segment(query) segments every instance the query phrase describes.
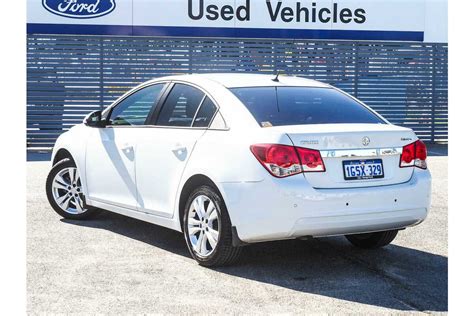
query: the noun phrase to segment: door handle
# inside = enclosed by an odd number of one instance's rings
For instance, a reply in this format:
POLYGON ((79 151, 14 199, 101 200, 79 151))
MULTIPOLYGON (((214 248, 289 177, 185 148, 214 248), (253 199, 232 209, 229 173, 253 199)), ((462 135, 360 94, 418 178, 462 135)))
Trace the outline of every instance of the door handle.
POLYGON ((172 151, 174 152, 185 151, 187 148, 181 144, 180 145, 179 143, 175 145, 172 151))
POLYGON ((130 145, 129 143, 125 143, 121 145, 120 149, 126 153, 132 152, 134 149, 133 145, 130 145))
POLYGON ((187 147, 182 145, 182 144, 177 143, 172 150, 173 153, 179 160, 184 161, 187 155, 187 147))

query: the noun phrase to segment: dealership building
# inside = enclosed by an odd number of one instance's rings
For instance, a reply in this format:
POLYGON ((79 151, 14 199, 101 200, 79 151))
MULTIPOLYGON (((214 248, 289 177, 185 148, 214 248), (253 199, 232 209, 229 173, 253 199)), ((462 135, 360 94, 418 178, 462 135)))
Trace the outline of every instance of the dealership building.
POLYGON ((104 108, 133 86, 156 77, 179 74, 219 72, 238 72, 295 75, 317 80, 336 86, 362 100, 394 124, 412 128, 421 139, 430 142, 446 142, 448 134, 447 73, 447 0, 227 0, 27 0, 27 148, 31 150, 50 149, 59 135, 82 120, 88 112, 104 108))

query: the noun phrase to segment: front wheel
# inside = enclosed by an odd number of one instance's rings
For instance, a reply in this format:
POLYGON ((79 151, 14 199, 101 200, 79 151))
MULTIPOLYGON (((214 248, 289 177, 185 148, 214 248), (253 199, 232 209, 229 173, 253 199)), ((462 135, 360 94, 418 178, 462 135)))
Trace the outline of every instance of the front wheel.
POLYGON ((232 242, 232 229, 230 219, 225 205, 221 197, 212 187, 203 185, 197 188, 189 197, 186 204, 183 221, 184 225, 184 234, 188 248, 193 258, 201 265, 210 267, 217 266, 229 265, 235 262, 238 258, 241 252, 241 247, 233 247, 232 242))
POLYGON ((390 231, 386 231, 370 233, 349 235, 345 236, 348 240, 350 242, 355 246, 360 248, 369 249, 381 248, 389 244, 394 240, 398 233, 398 230, 392 230, 390 231))
POLYGON ((46 192, 49 203, 56 212, 63 217, 69 219, 85 219, 90 217, 95 211, 95 209, 85 205, 81 181, 78 169, 72 160, 67 159, 57 163, 53 167, 48 175, 46 183, 46 192))

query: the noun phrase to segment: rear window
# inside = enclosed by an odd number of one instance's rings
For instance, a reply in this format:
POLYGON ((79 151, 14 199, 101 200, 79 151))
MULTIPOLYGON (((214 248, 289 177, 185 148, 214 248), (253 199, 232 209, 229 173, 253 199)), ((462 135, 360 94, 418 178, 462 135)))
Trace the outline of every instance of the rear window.
POLYGON ((263 127, 289 125, 318 124, 359 123, 386 124, 378 116, 361 104, 337 90, 330 88, 294 87, 252 87, 250 88, 234 88, 230 89, 248 109, 257 121, 263 127))

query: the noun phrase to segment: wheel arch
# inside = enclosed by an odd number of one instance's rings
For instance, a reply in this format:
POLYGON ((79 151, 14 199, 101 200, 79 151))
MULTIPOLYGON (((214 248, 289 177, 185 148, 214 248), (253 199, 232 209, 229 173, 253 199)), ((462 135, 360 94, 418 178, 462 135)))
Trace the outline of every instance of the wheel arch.
POLYGON ((53 166, 63 159, 69 159, 73 161, 80 173, 81 179, 86 200, 88 199, 87 181, 85 172, 86 168, 86 162, 85 158, 86 156, 87 142, 93 130, 98 130, 86 126, 83 124, 79 124, 59 136, 52 151, 51 160, 51 167, 53 166))
POLYGON ((178 209, 179 223, 182 231, 184 231, 183 220, 186 202, 188 197, 196 187, 203 185, 208 185, 216 190, 216 192, 221 196, 225 204, 225 200, 220 190, 213 180, 207 176, 202 174, 195 174, 187 179, 181 190, 179 197, 178 205, 178 209))
MULTIPOLYGON (((207 176, 202 174, 195 174, 187 179, 181 190, 179 197, 178 208, 179 224, 182 232, 184 232, 183 220, 184 220, 185 205, 188 197, 192 192, 196 188, 201 185, 208 185, 213 188, 220 197, 227 207, 225 192, 219 188, 217 184, 213 180, 207 176)), ((232 228, 232 243, 234 247, 247 245, 241 240, 238 234, 237 229, 232 223, 232 217, 230 213, 228 207, 227 209, 229 218, 231 222, 232 228)))
POLYGON ((52 157, 52 164, 53 166, 57 164, 58 162, 63 160, 65 159, 69 159, 73 161, 74 161, 74 159, 72 155, 68 150, 64 148, 60 148, 54 155, 54 157, 52 157))

